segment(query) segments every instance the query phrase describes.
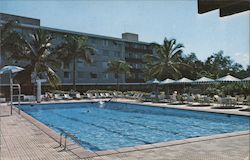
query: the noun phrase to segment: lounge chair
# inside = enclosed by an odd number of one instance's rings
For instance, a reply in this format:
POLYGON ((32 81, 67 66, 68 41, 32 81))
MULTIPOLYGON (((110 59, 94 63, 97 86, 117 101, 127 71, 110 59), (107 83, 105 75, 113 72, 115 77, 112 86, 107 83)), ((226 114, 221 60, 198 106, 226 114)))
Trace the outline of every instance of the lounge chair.
POLYGON ((194 101, 194 97, 192 95, 190 96, 191 95, 187 96, 187 102, 189 103, 193 103, 194 101))
POLYGON ((53 100, 54 98, 52 93, 46 92, 45 93, 45 94, 43 98, 42 99, 46 101, 53 100))
POLYGON ((100 94, 98 93, 94 93, 94 98, 100 98, 100 94))
POLYGON ((114 97, 117 98, 118 98, 118 93, 117 92, 113 92, 114 97))
POLYGON ((105 96, 108 98, 112 98, 112 97, 109 93, 105 93, 105 96))
POLYGON ((6 98, 0 98, 0 103, 5 103, 6 102, 6 98))
POLYGON ((218 97, 217 100, 218 98, 217 103, 217 107, 214 108, 223 109, 233 109, 237 107, 235 107, 236 103, 236 99, 235 99, 231 97, 222 97, 224 98, 218 97))
POLYGON ((63 97, 59 95, 61 94, 54 94, 54 99, 57 100, 62 100, 63 98, 63 97))
POLYGON ((36 101, 36 96, 32 95, 24 95, 24 101, 36 101))
POLYGON ((91 93, 87 93, 87 98, 91 99, 94 98, 92 94, 91 93))
POLYGON ((107 98, 105 94, 104 93, 100 93, 100 98, 107 98))
POLYGON ((68 95, 70 94, 63 94, 63 99, 72 100, 73 98, 68 95))
POLYGON ((77 100, 81 99, 81 97, 80 93, 73 93, 68 96, 72 97, 74 99, 79 99, 77 100))

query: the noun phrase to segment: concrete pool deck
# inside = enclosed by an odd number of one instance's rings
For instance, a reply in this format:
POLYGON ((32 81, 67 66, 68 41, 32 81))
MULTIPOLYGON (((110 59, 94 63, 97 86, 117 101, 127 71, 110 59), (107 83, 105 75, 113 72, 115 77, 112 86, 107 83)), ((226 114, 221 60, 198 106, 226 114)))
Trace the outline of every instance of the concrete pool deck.
MULTIPOLYGON (((249 160, 249 152, 250 136, 249 131, 245 132, 238 132, 205 137, 193 138, 180 141, 165 142, 154 144, 131 147, 123 148, 115 150, 97 152, 93 154, 85 153, 84 149, 78 148, 76 145, 75 153, 79 153, 78 156, 69 151, 64 151, 60 148, 58 143, 52 135, 45 134, 44 130, 35 124, 14 112, 13 116, 3 116, 8 114, 7 105, 0 104, 0 127, 1 141, 0 159, 78 159, 86 157, 85 159, 92 160, 117 160, 115 159, 124 160, 143 159, 152 160, 157 159, 168 160, 199 160, 207 159, 210 160, 249 160)), ((233 110, 226 110, 226 112, 231 112, 240 115, 249 115, 249 113, 233 110)), ((118 101, 134 103, 138 102, 119 99, 118 101)), ((188 109, 191 107, 183 106, 167 106, 170 107, 179 107, 188 109)), ((163 107, 166 104, 152 104, 163 107)), ((195 109, 206 109, 203 107, 195 107, 195 109)), ((223 110, 216 109, 216 111, 223 112, 223 110)), ((153 105, 150 103, 142 103, 144 104, 153 105)))

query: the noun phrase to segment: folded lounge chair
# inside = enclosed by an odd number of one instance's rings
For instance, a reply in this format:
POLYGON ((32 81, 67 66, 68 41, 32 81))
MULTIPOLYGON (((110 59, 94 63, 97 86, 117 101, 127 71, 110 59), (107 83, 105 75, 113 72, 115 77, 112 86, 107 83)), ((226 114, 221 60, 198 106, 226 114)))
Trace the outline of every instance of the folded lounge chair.
POLYGON ((107 98, 105 94, 104 93, 100 93, 100 98, 107 98))
POLYGON ((92 94, 91 93, 87 93, 87 98, 91 99, 94 98, 92 94))
POLYGON ((105 96, 108 98, 112 98, 112 97, 109 93, 105 93, 105 96))
POLYGON ((72 100, 73 98, 68 95, 70 94, 63 94, 63 99, 72 100))
POLYGON ((61 94, 54 94, 54 99, 57 100, 62 100, 63 98, 63 97, 59 95, 61 94))

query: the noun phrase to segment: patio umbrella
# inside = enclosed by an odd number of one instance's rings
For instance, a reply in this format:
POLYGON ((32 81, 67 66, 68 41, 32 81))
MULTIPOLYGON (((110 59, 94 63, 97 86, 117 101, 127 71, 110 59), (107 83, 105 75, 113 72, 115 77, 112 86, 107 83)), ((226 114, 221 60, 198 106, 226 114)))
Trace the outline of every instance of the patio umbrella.
POLYGON ((223 77, 222 77, 216 80, 216 81, 221 82, 240 82, 241 80, 237 78, 230 75, 228 75, 223 77))
POLYGON ((185 78, 182 78, 174 82, 178 84, 179 83, 190 83, 194 81, 187 78, 183 77, 185 78))
POLYGON ((149 84, 160 84, 160 81, 155 78, 155 79, 150 80, 145 83, 149 84))
POLYGON ((10 78, 10 93, 11 109, 11 115, 12 115, 13 99, 13 81, 12 74, 15 73, 19 72, 25 69, 22 68, 17 66, 6 66, 4 67, 0 70, 0 74, 9 74, 10 78))
POLYGON ((176 81, 175 80, 175 84, 183 84, 183 89, 185 93, 185 84, 188 84, 193 82, 194 81, 184 77, 180 79, 176 81))
POLYGON ((0 70, 0 74, 4 74, 13 73, 19 72, 25 69, 22 68, 17 66, 6 66, 4 67, 0 70))
POLYGON ((245 82, 250 81, 250 77, 248 77, 241 80, 245 82))
POLYGON ((159 83, 163 85, 166 84, 172 84, 176 81, 168 78, 164 80, 159 83))
POLYGON ((167 85, 167 92, 169 95, 169 84, 172 84, 176 81, 168 78, 160 82, 160 85, 167 85))
POLYGON ((206 77, 202 77, 194 81, 194 83, 213 83, 214 81, 214 80, 206 77))

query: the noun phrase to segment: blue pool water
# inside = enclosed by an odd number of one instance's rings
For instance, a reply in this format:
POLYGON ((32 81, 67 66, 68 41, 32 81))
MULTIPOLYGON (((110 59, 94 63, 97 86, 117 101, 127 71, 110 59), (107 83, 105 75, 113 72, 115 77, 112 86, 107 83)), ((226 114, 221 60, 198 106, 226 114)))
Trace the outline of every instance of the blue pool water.
POLYGON ((249 130, 250 121, 249 117, 232 115, 201 112, 183 110, 164 108, 153 107, 131 104, 110 102, 103 105, 96 103, 74 103, 52 104, 23 105, 21 107, 22 110, 53 129, 58 132, 63 129, 73 134, 80 140, 83 147, 92 151, 98 151, 145 144, 167 141, 184 139, 194 137, 239 131, 249 130))

